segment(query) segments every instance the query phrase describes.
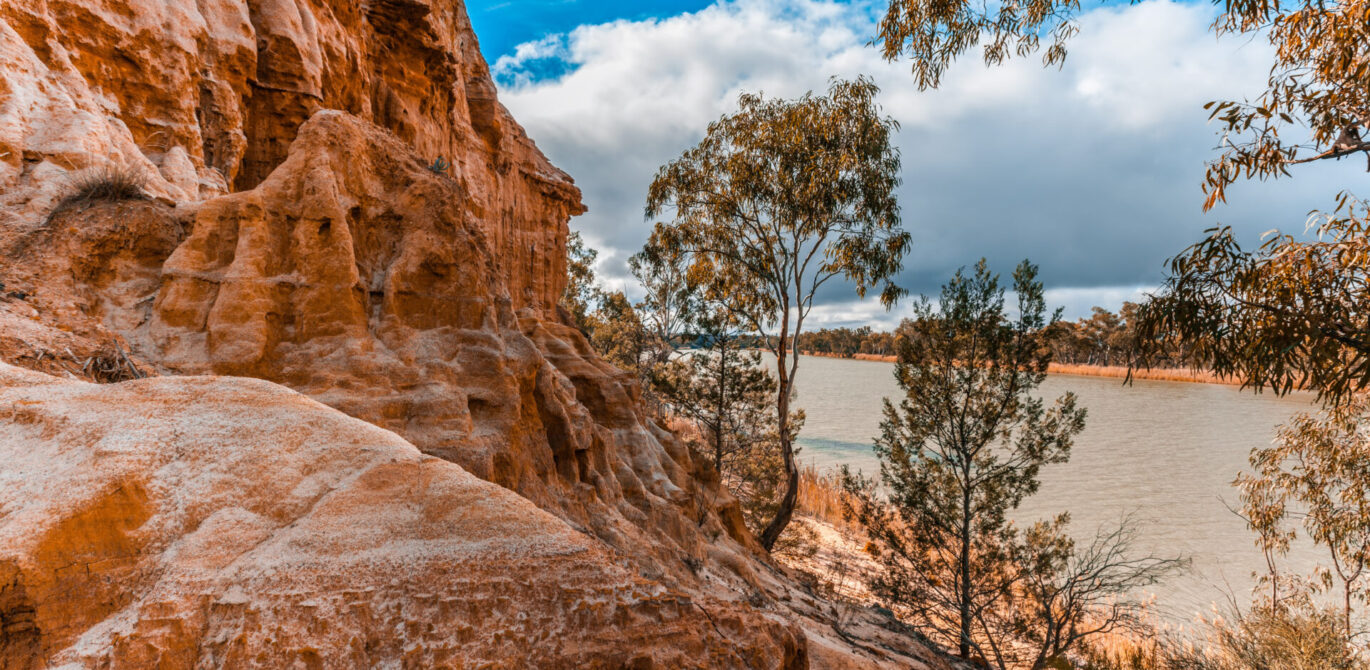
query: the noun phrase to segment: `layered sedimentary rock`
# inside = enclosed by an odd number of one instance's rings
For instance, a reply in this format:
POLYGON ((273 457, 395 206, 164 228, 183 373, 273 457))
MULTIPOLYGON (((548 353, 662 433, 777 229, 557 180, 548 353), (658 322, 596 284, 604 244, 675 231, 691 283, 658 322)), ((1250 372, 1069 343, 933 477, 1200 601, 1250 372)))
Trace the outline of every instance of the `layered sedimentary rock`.
POLYGON ((554 306, 564 286, 567 219, 584 210, 571 180, 548 162, 500 106, 460 0, 12 0, 0 11, 0 360, 63 377, 128 382, 102 388, 4 368, 0 376, 0 478, 21 488, 0 489, 0 670, 71 662, 96 667, 285 666, 655 665, 667 667, 943 666, 936 656, 872 619, 865 624, 878 646, 856 644, 831 624, 834 609, 806 594, 763 558, 707 464, 646 414, 633 379, 601 360, 554 306), (77 176, 92 166, 112 166, 146 178, 144 199, 62 203, 77 176), (222 377, 256 377, 290 387, 337 412, 268 383, 222 377))
POLYGON ((69 171, 113 163, 146 173, 152 193, 174 201, 192 201, 257 185, 284 160, 300 126, 320 109, 339 110, 385 128, 427 164, 442 159, 466 186, 476 215, 483 221, 514 305, 550 308, 564 285, 564 245, 567 217, 584 210, 569 177, 549 164, 500 104, 460 0, 175 0, 10 0, 0 5, 0 223, 25 226, 41 220, 63 192, 69 171))
MULTIPOLYGON (((12 261, 0 277, 62 330, 127 344, 132 358, 165 372, 251 375, 285 383, 363 420, 395 430, 420 447, 520 493, 628 551, 657 546, 639 531, 671 536, 669 571, 680 572, 679 552, 699 557, 699 522, 718 528, 717 517, 693 509, 694 459, 672 438, 641 418, 631 386, 556 318, 554 303, 564 284, 565 221, 582 208, 570 180, 546 161, 498 103, 460 2, 387 1, 362 4, 305 0, 197 3, 134 3, 124 0, 7 3, 3 8, 6 93, 0 109, 0 154, 23 157, 6 172, 7 222, 0 244, 12 261), (98 164, 104 160, 145 169, 159 202, 51 210, 65 192, 58 168, 98 164)), ((737 535, 735 513, 723 521, 737 535)))
POLYGON ((165 377, 112 385, 67 382, 0 363, 0 588, 0 667, 413 667, 804 667, 806 642, 793 629, 737 607, 669 590, 620 566, 594 541, 519 496, 475 477, 446 461, 424 455, 395 434, 361 422, 269 382, 215 377, 165 377))
POLYGON ((594 356, 579 333, 529 306, 518 311, 504 286, 489 236, 462 180, 432 172, 392 134, 349 115, 323 110, 302 126, 287 160, 255 189, 210 200, 197 208, 184 239, 163 265, 161 288, 142 327, 125 333, 136 347, 175 373, 248 375, 278 381, 348 413, 399 433, 426 452, 455 462, 479 476, 509 488, 630 553, 652 552, 665 564, 683 568, 680 555, 702 557, 701 530, 724 531, 714 514, 694 514, 696 460, 679 442, 644 418, 630 380, 594 356))

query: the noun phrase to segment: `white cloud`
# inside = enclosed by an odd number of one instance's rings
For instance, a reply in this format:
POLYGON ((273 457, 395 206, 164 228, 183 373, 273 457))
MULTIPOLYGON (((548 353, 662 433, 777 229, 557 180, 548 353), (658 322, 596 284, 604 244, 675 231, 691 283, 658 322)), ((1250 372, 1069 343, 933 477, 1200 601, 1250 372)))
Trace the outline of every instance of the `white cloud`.
MULTIPOLYGON (((878 330, 891 330, 903 319, 912 315, 911 306, 917 295, 903 300, 887 311, 876 300, 849 300, 816 305, 806 321, 806 329, 829 327, 855 327, 869 325, 878 330)), ((1126 301, 1141 302, 1147 294, 1156 291, 1156 286, 1104 286, 1048 289, 1044 297, 1048 311, 1063 309, 1063 319, 1072 320, 1089 316, 1093 306, 1103 306, 1115 312, 1126 301)), ((1005 297, 1006 308, 1013 312, 1015 299, 1011 293, 1005 297)), ((926 292, 930 299, 936 299, 938 291, 934 289, 926 292)))
POLYGON ((568 60, 570 55, 566 47, 566 35, 555 34, 536 41, 519 44, 513 54, 500 57, 492 67, 492 72, 496 78, 512 82, 517 86, 526 86, 534 80, 532 69, 540 61, 547 59, 568 60))
MULTIPOLYGON (((600 272, 620 286, 627 274, 624 261, 644 240, 651 225, 641 217, 647 187, 656 169, 699 140, 709 122, 734 109, 742 90, 787 97, 825 88, 829 76, 870 75, 882 86, 881 104, 903 125, 897 140, 905 166, 900 201, 915 244, 900 282, 915 292, 933 292, 956 268, 986 256, 1004 274, 1025 255, 1040 265, 1048 288, 1074 286, 1071 302, 1094 299, 1119 302, 1136 291, 1116 288, 1157 284, 1162 275, 1162 262, 1221 220, 1255 236, 1269 228, 1299 229, 1308 209, 1324 205, 1351 173, 1320 165, 1293 182, 1233 190, 1234 205, 1213 216, 1200 215, 1199 179, 1217 141, 1201 107, 1204 101, 1259 93, 1269 64, 1269 48, 1261 41, 1216 39, 1208 29, 1215 11, 1209 5, 1153 1, 1084 13, 1064 69, 1043 69, 1037 56, 986 69, 973 54, 952 67, 941 90, 918 92, 906 63, 886 63, 868 43, 877 6, 808 0, 735 0, 667 19, 588 25, 526 45, 496 63, 502 99, 549 157, 577 179, 591 212, 573 222, 601 252, 600 272), (556 77, 538 79, 537 62, 551 58, 565 66, 556 77)), ((853 293, 836 289, 826 294, 818 318, 835 323, 861 319, 898 320, 871 302, 852 304, 853 293)))
POLYGON ((829 327, 857 327, 868 325, 878 330, 892 330, 904 318, 909 315, 908 302, 904 301, 896 305, 893 309, 887 310, 876 300, 851 300, 821 304, 816 304, 806 319, 805 330, 829 327))
POLYGON ((1093 306, 1103 306, 1115 312, 1125 302, 1142 302, 1147 294, 1156 291, 1157 286, 1120 286, 1114 287, 1104 286, 1102 287, 1068 288, 1049 289, 1045 293, 1044 299, 1049 310, 1059 308, 1063 309, 1066 318, 1071 320, 1089 316, 1093 306))
POLYGON ((1194 104, 1203 97, 1238 96, 1258 91, 1270 62, 1271 50, 1264 41, 1220 40, 1208 29, 1213 19, 1212 9, 1206 4, 1184 5, 1165 2, 1149 2, 1126 8, 1101 10, 1090 14, 1084 23, 1071 73, 1073 94, 1093 112, 1114 119, 1128 129, 1152 128, 1171 120, 1201 116, 1194 104))

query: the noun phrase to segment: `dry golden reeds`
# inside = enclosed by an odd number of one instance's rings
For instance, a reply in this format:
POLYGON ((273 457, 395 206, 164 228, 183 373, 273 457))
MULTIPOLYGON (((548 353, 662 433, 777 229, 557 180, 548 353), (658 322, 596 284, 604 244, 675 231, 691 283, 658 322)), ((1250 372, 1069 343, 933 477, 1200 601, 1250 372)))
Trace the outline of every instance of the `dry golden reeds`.
POLYGON ((838 527, 846 527, 851 525, 844 517, 843 499, 847 495, 842 487, 840 478, 835 472, 821 473, 813 465, 801 467, 797 505, 796 509, 799 513, 808 515, 838 527))
MULTIPOLYGON (((1221 377, 1210 371, 1199 371, 1181 368, 1132 369, 1133 379, 1237 385, 1239 382, 1231 378, 1221 377)), ((1118 378, 1128 377, 1128 368, 1124 366, 1105 366, 1095 365, 1050 363, 1048 369, 1048 374, 1058 374, 1118 378)))
MULTIPOLYGON (((1229 377, 1221 377, 1211 371, 1180 368, 1133 369, 1132 374, 1133 379, 1148 380, 1237 385, 1241 382, 1229 377)), ((1125 366, 1109 366, 1099 365, 1050 363, 1048 369, 1048 374, 1058 374, 1115 378, 1127 378, 1129 369, 1125 366)), ((858 353, 850 356, 824 352, 802 352, 805 356, 887 362, 896 362, 896 356, 858 353)))

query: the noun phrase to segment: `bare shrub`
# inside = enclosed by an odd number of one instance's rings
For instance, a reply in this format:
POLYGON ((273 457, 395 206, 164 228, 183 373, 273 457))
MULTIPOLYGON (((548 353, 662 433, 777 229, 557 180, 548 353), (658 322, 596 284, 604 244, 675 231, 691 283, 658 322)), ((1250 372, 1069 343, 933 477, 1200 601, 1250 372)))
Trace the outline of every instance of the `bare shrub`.
POLYGON ((79 359, 75 362, 81 363, 79 374, 98 383, 116 383, 129 380, 146 378, 147 374, 136 366, 118 343, 114 343, 86 358, 82 363, 79 359))

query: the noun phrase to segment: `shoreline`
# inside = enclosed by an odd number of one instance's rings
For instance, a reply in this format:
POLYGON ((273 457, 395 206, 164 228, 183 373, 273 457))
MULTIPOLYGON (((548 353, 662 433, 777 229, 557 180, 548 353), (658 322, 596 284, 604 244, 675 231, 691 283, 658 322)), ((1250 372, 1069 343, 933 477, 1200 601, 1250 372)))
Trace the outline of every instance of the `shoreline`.
MULTIPOLYGON (((1184 368, 1155 368, 1133 370, 1133 379, 1144 380, 1213 384, 1239 386, 1239 382, 1233 379, 1220 377, 1210 371, 1197 371, 1184 368)), ((1050 363, 1047 372, 1053 374, 1113 378, 1126 378, 1128 371, 1127 366, 1114 366, 1050 363)), ((828 352, 816 352, 800 351, 801 355, 815 357, 892 363, 897 361, 897 356, 859 353, 852 355, 846 355, 828 352)))
MULTIPOLYGON (((1185 368, 1156 368, 1132 370, 1133 379, 1144 380, 1212 384, 1232 386, 1241 386, 1240 381, 1227 377, 1221 377, 1208 370, 1197 371, 1185 368)), ((1107 366, 1051 363, 1048 368, 1048 374, 1054 374, 1116 378, 1127 378, 1128 370, 1127 366, 1107 366)))

